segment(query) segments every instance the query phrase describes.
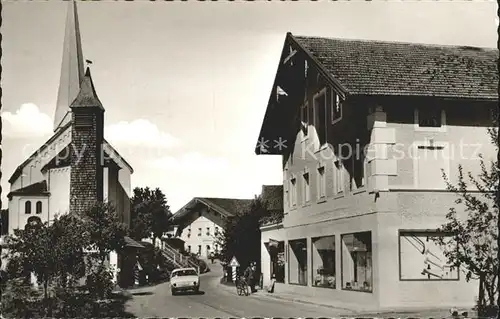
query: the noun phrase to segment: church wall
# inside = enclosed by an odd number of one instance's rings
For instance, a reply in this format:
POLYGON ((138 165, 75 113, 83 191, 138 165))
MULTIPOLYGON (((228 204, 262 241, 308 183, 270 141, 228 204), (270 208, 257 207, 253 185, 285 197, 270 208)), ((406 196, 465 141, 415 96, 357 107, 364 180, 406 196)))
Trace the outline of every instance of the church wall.
POLYGON ((108 181, 109 177, 108 172, 108 167, 104 167, 103 170, 103 198, 105 202, 108 201, 109 201, 109 185, 108 181))
MULTIPOLYGON (((54 141, 49 141, 43 149, 37 151, 34 157, 24 167, 21 175, 11 183, 10 191, 13 191, 29 185, 35 183, 42 181, 44 178, 41 172, 42 167, 44 166, 65 148, 68 146, 71 140, 71 128, 69 127, 56 137, 54 141)), ((32 154, 25 154, 27 158, 32 154)))
POLYGON ((56 214, 59 215, 65 214, 69 212, 70 181, 71 167, 60 168, 50 169, 47 174, 47 178, 48 190, 51 193, 49 201, 49 208, 50 218, 52 219, 56 214))
POLYGON ((48 197, 44 196, 13 196, 11 200, 10 199, 8 204, 9 214, 9 224, 8 233, 13 234, 14 230, 19 228, 23 229, 27 222, 28 218, 34 216, 39 217, 42 222, 48 221, 48 197), (25 208, 25 204, 27 201, 31 201, 31 213, 26 215, 25 208), (42 202, 42 210, 40 214, 36 214, 36 204, 39 200, 42 202))
POLYGON ((131 172, 125 167, 120 170, 118 174, 119 187, 118 188, 123 205, 124 222, 130 226, 131 215, 130 200, 132 195, 131 178, 131 172))

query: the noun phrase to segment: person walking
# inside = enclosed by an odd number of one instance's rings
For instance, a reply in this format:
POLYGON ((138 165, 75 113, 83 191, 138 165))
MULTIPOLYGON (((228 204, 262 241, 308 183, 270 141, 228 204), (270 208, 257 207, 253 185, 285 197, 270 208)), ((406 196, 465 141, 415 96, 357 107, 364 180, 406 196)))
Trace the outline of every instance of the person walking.
POLYGON ((244 272, 244 276, 247 284, 249 286, 252 293, 255 292, 254 289, 253 282, 254 284, 254 273, 252 267, 252 263, 250 263, 244 272))

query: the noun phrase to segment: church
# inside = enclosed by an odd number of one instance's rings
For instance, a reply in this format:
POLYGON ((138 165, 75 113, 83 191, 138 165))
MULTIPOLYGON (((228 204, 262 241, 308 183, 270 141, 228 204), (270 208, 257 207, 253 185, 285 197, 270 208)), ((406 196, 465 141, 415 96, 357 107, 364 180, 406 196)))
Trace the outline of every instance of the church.
MULTIPOLYGON (((8 195, 9 227, 7 233, 12 234, 16 228, 23 228, 32 221, 49 222, 57 215, 82 212, 90 207, 97 201, 109 201, 120 215, 121 221, 130 226, 130 205, 132 168, 104 137, 105 110, 96 93, 89 67, 84 68, 84 64, 76 3, 72 0, 68 2, 68 7, 59 87, 55 111, 53 136, 26 160, 18 166, 10 178, 10 191, 8 195)), ((140 245, 127 238, 128 244, 140 249, 140 245)), ((112 256, 110 262, 117 265, 117 256, 112 256)))

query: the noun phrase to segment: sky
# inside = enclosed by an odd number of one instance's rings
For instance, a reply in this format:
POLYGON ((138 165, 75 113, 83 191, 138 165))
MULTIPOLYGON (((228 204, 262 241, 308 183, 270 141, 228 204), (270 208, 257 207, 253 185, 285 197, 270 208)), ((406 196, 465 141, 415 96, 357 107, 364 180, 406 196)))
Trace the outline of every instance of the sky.
MULTIPOLYGON (((286 32, 301 35, 490 47, 496 47, 496 1, 365 1, 233 2, 153 2, 140 0, 132 2, 117 1, 77 2, 84 58, 92 61, 91 71, 97 93, 105 109, 105 137, 133 167, 132 187, 159 187, 166 195, 173 213, 194 197, 252 198, 260 192, 262 185, 282 184, 281 158, 277 156, 255 155, 254 150, 277 68, 286 32)), ((2 40, 2 151, 2 208, 7 207, 8 180, 16 168, 52 135, 53 123, 60 71, 67 3, 60 1, 3 1, 2 40)))

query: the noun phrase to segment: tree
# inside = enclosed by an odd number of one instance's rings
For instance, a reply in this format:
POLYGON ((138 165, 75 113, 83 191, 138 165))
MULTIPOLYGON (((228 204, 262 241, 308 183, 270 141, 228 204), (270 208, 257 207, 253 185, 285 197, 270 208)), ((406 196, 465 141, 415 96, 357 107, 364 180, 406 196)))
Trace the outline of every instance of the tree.
POLYGON ((112 205, 108 203, 97 203, 81 215, 84 226, 84 231, 83 233, 87 240, 87 245, 86 250, 94 252, 89 255, 96 257, 100 265, 104 265, 106 259, 112 251, 120 251, 125 245, 125 238, 128 234, 128 229, 126 225, 120 221, 119 217, 112 205))
POLYGON ((84 266, 82 246, 83 240, 81 235, 83 228, 80 222, 72 216, 64 216, 54 220, 52 224, 41 223, 39 218, 29 219, 25 229, 16 229, 13 236, 7 236, 7 240, 9 257, 8 272, 9 281, 15 286, 10 286, 16 291, 30 292, 25 289, 17 289, 29 282, 29 274, 34 273, 43 288, 43 298, 49 317, 53 309, 48 302, 50 298, 49 291, 50 286, 56 282, 65 286, 75 278, 81 278, 84 274, 84 266))
POLYGON ((250 262, 255 261, 259 268, 261 257, 261 235, 260 228, 263 219, 269 216, 266 202, 259 197, 256 197, 245 211, 228 219, 224 226, 224 230, 219 236, 218 243, 221 247, 221 251, 222 259, 228 262, 234 255, 238 260, 242 269, 245 268, 250 262))
MULTIPOLYGON (((449 263, 455 267, 465 269, 467 281, 474 279, 479 279, 479 292, 478 309, 481 315, 495 304, 495 297, 498 293, 498 286, 497 282, 499 265, 497 240, 499 232, 497 227, 499 210, 498 201, 499 173, 496 160, 488 164, 480 154, 480 165, 481 171, 479 176, 474 176, 469 172, 465 174, 462 166, 458 165, 458 185, 452 185, 447 176, 443 173, 448 190, 458 195, 455 204, 464 205, 466 216, 461 215, 453 206, 446 215, 447 222, 440 227, 438 231, 451 234, 455 236, 439 237, 434 239, 444 248, 444 253, 449 263), (470 192, 470 185, 474 186, 479 192, 470 192)), ((498 130, 490 130, 489 133, 498 150, 497 138, 498 130)))
POLYGON ((137 187, 133 190, 134 194, 131 199, 132 221, 131 234, 132 238, 139 240, 146 238, 152 238, 155 244, 156 239, 162 237, 163 235, 168 229, 170 225, 169 222, 172 215, 165 195, 159 188, 151 189, 149 187, 141 188, 137 187))
POLYGON ((8 209, 1 209, 0 212, 0 235, 6 235, 8 232, 8 209))

